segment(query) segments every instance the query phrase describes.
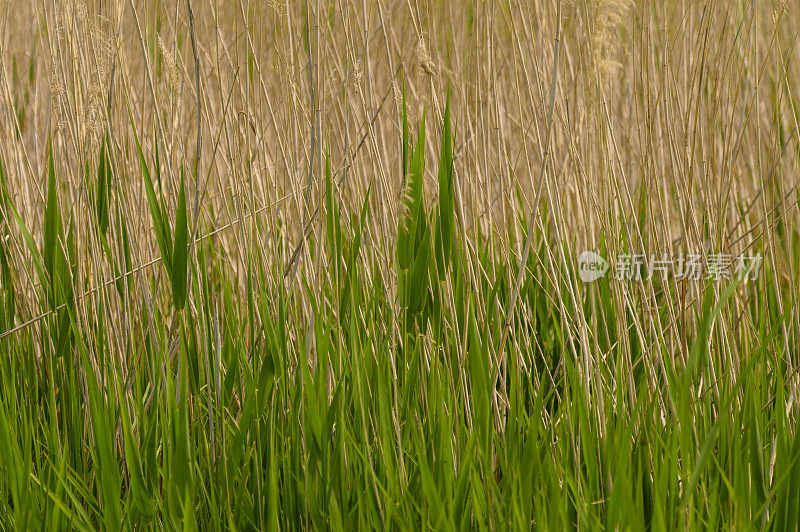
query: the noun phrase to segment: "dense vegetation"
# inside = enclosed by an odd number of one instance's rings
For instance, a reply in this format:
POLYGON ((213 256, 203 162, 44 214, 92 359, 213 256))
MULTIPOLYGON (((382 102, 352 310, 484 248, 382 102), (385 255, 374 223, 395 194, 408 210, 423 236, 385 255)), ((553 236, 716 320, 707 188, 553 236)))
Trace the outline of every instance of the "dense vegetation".
MULTIPOLYGON (((144 75, 137 104, 135 84, 120 74, 125 97, 101 110, 95 145, 75 160, 63 156, 83 132, 77 110, 39 137, 22 112, 46 114, 14 99, 12 132, 0 160, 0 529, 462 529, 796 529, 800 520, 800 433, 797 429, 798 275, 800 252, 795 188, 788 176, 799 158, 794 148, 795 114, 788 66, 763 59, 771 89, 732 84, 731 94, 719 88, 734 69, 716 64, 717 79, 690 81, 704 104, 678 118, 654 113, 649 144, 628 137, 616 147, 615 128, 637 128, 635 119, 612 107, 625 126, 613 126, 599 70, 585 103, 594 116, 593 145, 573 134, 566 83, 583 75, 568 54, 583 12, 603 28, 597 38, 610 39, 622 21, 621 10, 592 1, 564 21, 562 11, 544 11, 540 32, 557 41, 536 67, 546 71, 534 116, 539 154, 503 155, 506 168, 497 206, 459 157, 474 138, 463 91, 441 88, 415 112, 408 100, 416 81, 399 68, 388 71, 397 88, 395 110, 380 93, 361 127, 336 140, 308 108, 308 158, 298 158, 303 176, 262 191, 254 155, 261 125, 226 117, 231 92, 220 84, 217 105, 201 102, 200 68, 211 39, 196 38, 190 4, 182 51, 188 80, 196 83, 198 112, 168 144, 171 120, 159 118, 155 83, 144 75), (580 281, 575 257, 584 248, 606 257, 651 249, 683 250, 687 241, 702 242, 704 253, 724 250, 764 255, 758 278, 620 280, 610 274, 588 285, 580 281), (714 178, 711 192, 690 180, 718 156, 733 170, 762 151, 778 158, 753 190, 745 179, 714 178), (771 91, 772 116, 743 119, 741 132, 720 128, 723 148, 714 152, 714 124, 726 112, 716 89, 730 101, 771 91), (695 152, 676 158, 675 181, 650 182, 642 155, 656 143, 692 142, 690 127, 700 137, 695 152), (217 149, 231 161, 231 189, 210 187, 217 149), (356 156, 365 143, 379 170, 368 179, 356 156), (42 184, 39 196, 26 193, 25 175, 42 184), (609 181, 562 180, 596 171, 609 181), (684 244, 668 245, 675 217, 684 244), (382 112, 395 129, 371 131, 382 112), (627 163, 641 180, 628 190, 627 163), (199 154, 174 146, 195 141, 199 154), (762 128, 776 137, 759 145, 762 128), (199 113, 202 104, 222 114, 199 113)), ((140 49, 165 91, 177 82, 177 63, 156 33, 161 14, 130 4, 129 18, 146 21, 140 49)), ((331 8, 300 11, 312 103, 318 98, 310 21, 340 16, 331 8)), ((246 42, 242 61, 243 101, 263 82, 255 46, 246 42)), ((788 42, 778 23, 797 14, 782 6, 772 35, 751 27, 755 42, 788 42)), ((672 10, 635 20, 634 28, 656 28, 677 16, 672 10)), ((517 125, 477 126, 479 143, 509 127, 527 139, 528 129, 517 125)), ((654 100, 677 112, 690 91, 676 90, 654 100)), ((745 8, 735 13, 702 14, 720 26, 727 15, 746 25, 745 8)), ((715 53, 736 49, 737 40, 723 29, 715 53)), ((275 151, 304 145, 276 132, 275 151)), ((48 36, 52 54, 76 44, 48 36)), ((417 48, 424 75, 436 66, 417 48)), ((629 105, 648 107, 635 90, 629 105)))

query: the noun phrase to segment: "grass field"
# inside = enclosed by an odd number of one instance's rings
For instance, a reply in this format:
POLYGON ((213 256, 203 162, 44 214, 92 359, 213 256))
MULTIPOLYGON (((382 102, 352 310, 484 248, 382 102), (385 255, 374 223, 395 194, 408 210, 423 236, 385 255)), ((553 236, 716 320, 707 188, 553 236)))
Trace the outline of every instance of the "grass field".
POLYGON ((795 2, 624 0, 432 2, 416 0, 35 0, 0 4, 0 530, 542 529, 623 530, 723 529, 796 530, 800 524, 800 208, 800 8, 795 2))

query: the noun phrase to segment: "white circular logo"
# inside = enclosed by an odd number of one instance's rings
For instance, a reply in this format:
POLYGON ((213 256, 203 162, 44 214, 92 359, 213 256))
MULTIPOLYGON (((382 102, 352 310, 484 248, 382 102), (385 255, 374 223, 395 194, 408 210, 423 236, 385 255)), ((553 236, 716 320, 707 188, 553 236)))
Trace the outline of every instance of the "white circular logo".
POLYGON ((585 283, 590 283, 604 277, 608 269, 608 263, 603 257, 591 251, 583 251, 578 258, 578 267, 580 279, 585 283))

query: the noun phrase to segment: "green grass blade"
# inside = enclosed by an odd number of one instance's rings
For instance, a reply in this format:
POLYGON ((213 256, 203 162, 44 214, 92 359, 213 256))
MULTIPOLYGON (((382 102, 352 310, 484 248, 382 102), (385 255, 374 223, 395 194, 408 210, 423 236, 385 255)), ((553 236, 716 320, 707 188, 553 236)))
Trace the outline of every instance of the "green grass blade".
POLYGON ((185 193, 185 178, 182 170, 182 176, 178 199, 174 235, 174 248, 172 254, 173 263, 172 276, 172 284, 173 300, 176 310, 183 310, 186 302, 187 292, 187 272, 189 245, 189 233, 187 207, 185 193))

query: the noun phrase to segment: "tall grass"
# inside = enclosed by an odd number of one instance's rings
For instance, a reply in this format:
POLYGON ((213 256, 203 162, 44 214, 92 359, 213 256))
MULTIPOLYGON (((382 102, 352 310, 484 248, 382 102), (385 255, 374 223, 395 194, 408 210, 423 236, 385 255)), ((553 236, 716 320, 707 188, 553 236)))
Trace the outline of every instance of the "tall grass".
POLYGON ((797 430, 800 234, 798 230, 797 5, 693 2, 453 3, 391 2, 176 2, 51 0, 0 9, 0 341, 0 529, 270 529, 323 528, 552 529, 797 528, 800 518, 800 434, 797 430), (590 285, 580 281, 576 256, 587 249, 613 260, 626 253, 761 255, 764 260, 757 279, 616 279, 612 273, 590 285))

